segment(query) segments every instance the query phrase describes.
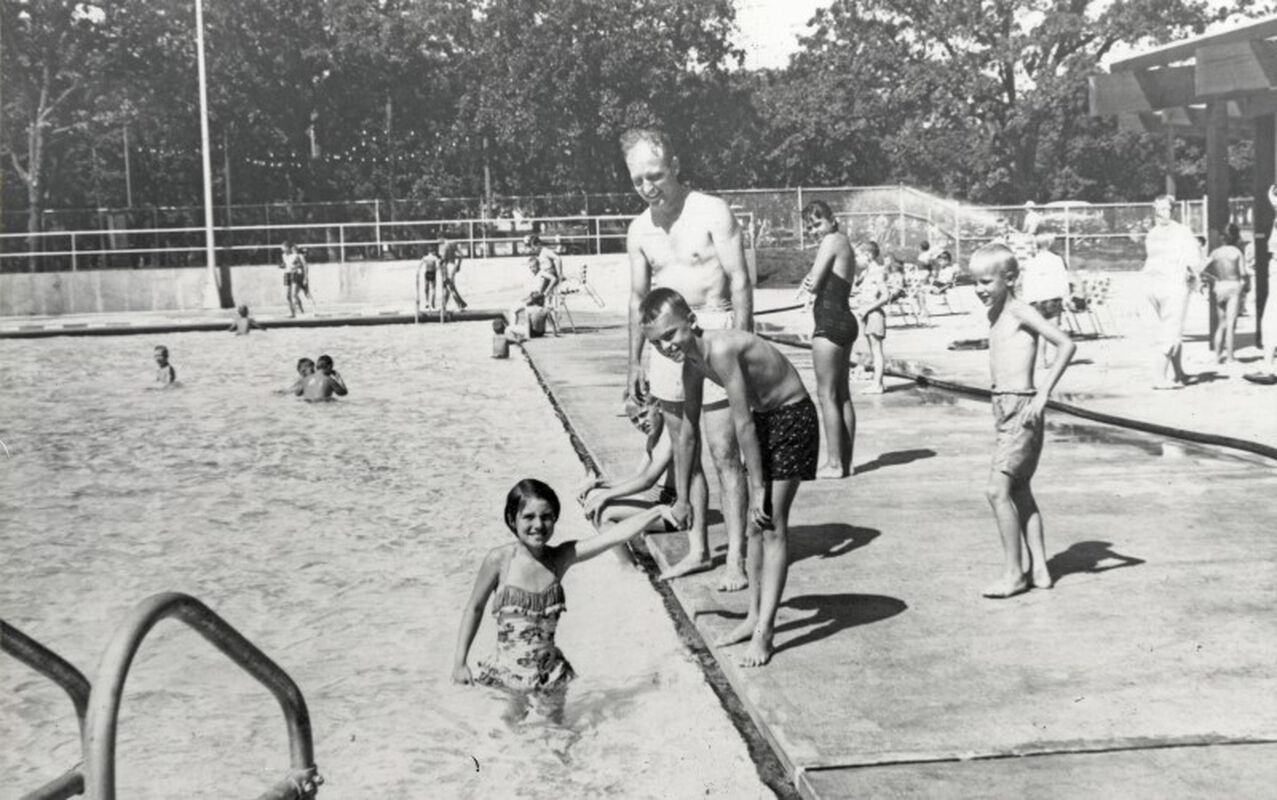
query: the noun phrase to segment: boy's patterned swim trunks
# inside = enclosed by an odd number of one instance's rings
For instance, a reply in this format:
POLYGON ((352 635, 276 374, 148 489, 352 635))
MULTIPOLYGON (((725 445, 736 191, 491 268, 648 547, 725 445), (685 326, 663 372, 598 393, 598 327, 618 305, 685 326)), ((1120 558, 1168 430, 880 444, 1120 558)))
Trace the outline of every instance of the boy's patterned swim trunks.
POLYGON ((808 397, 800 401, 767 411, 754 411, 753 417, 760 448, 764 480, 815 480, 819 453, 819 421, 814 402, 808 397))

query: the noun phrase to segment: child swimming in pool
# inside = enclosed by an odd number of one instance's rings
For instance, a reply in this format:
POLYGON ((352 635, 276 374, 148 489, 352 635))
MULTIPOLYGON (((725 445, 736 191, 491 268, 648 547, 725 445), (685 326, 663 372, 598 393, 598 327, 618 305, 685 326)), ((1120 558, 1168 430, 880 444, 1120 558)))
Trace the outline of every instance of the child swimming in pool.
POLYGON ((516 541, 491 549, 482 562, 460 624, 452 675, 455 683, 485 685, 510 691, 512 703, 506 714, 507 722, 517 722, 533 708, 560 723, 566 689, 576 674, 555 643, 556 623, 567 607, 560 580, 571 566, 592 558, 621 543, 669 513, 668 507, 659 506, 646 510, 597 535, 575 541, 551 544, 561 508, 557 495, 546 483, 531 478, 519 481, 507 494, 503 518, 516 541), (477 675, 466 663, 488 597, 496 595, 491 609, 497 621, 497 643, 493 656, 478 663, 477 675))
MULTIPOLYGON (((626 398, 626 413, 632 425, 646 436, 644 457, 637 471, 631 475, 614 481, 595 476, 588 482, 578 496, 588 517, 602 530, 655 506, 672 504, 676 498, 673 451, 659 400, 649 393, 647 403, 641 404, 630 398, 626 398)), ((704 481, 694 481, 691 490, 693 514, 688 534, 688 556, 661 573, 659 579, 667 580, 708 570, 713 566, 708 550, 706 520, 708 505, 707 487, 704 481)), ((678 529, 665 519, 657 519, 644 530, 648 532, 672 532, 678 529)))
POLYGON ((262 330, 266 330, 250 316, 248 305, 240 305, 237 309, 238 316, 230 325, 227 329, 227 332, 233 332, 237 335, 247 335, 252 329, 262 330))
POLYGON ((344 396, 348 394, 347 388, 339 373, 335 370, 332 358, 327 355, 320 355, 316 361, 314 373, 306 377, 300 393, 305 400, 310 401, 330 400, 337 396, 344 396))
POLYGON ((298 359, 297 368, 298 377, 288 389, 282 390, 282 393, 298 396, 302 396, 307 382, 310 376, 314 374, 316 370, 314 361, 306 357, 298 359))
POLYGON ((157 366, 155 377, 155 383, 162 387, 172 386, 176 381, 176 372, 173 366, 169 362, 169 352, 166 346, 157 346, 154 351, 154 356, 157 366))
POLYGON ((988 598, 1008 598, 1032 588, 1050 589, 1054 583, 1047 567, 1042 517, 1030 486, 1043 447, 1044 431, 1043 413, 1050 394, 1064 372, 1077 348, 1070 338, 1027 303, 1014 296, 1011 288, 1019 275, 1018 261, 1007 245, 989 244, 973 253, 968 268, 975 281, 975 292, 988 310, 993 412, 998 437, 986 494, 993 511, 1004 550, 1004 573, 981 593, 988 598), (1057 347, 1057 357, 1041 385, 1035 389, 1034 372, 1040 336, 1057 347))

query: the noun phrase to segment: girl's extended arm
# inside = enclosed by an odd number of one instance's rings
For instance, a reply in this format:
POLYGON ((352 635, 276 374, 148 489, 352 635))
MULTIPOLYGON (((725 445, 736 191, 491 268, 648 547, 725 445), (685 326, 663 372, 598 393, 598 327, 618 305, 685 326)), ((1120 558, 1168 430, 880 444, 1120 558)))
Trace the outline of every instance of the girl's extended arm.
POLYGON ((562 564, 561 570, 565 570, 572 564, 590 559, 623 542, 647 528, 650 523, 664 516, 668 519, 672 518, 668 506, 655 506, 619 522, 605 532, 565 545, 566 557, 562 564))
POLYGON ((452 677, 455 683, 471 684, 472 676, 466 662, 471 645, 479 627, 480 619, 489 597, 496 587, 504 557, 503 548, 496 548, 489 552, 481 566, 468 603, 463 611, 456 647, 452 677))

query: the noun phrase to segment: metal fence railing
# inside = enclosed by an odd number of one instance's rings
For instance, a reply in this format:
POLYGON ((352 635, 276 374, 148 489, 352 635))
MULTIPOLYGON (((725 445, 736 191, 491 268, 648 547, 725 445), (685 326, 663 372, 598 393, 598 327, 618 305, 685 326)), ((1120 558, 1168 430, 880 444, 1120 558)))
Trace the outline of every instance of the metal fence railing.
MULTIPOLYGON (((623 253, 630 215, 595 215, 506 219, 426 219, 403 221, 364 221, 231 226, 214 228, 214 241, 219 265, 268 264, 278 262, 282 243, 296 244, 313 263, 419 258, 428 246, 439 244, 446 239, 456 243, 462 256, 470 258, 526 255, 524 237, 533 233, 563 254, 623 253)), ((35 234, 0 234, 0 272, 43 272, 170 267, 196 267, 205 266, 205 229, 186 225, 182 227, 111 230, 52 231, 35 234)), ((739 222, 747 233, 755 228, 753 214, 738 211, 739 222)))
MULTIPOLYGON (((291 239, 306 249, 312 261, 412 257, 445 234, 457 241, 466 255, 516 255, 522 235, 535 231, 570 252, 593 254, 623 252, 625 228, 631 216, 642 211, 642 200, 632 193, 536 195, 497 197, 488 204, 476 197, 316 204, 237 205, 215 209, 216 241, 220 262, 232 265, 272 262, 281 242, 291 239)), ((717 190, 748 226, 749 241, 761 249, 806 247, 800 209, 817 198, 829 204, 854 241, 875 240, 885 249, 911 258, 923 241, 950 251, 959 259, 1006 227, 1022 229, 1027 213, 1038 214, 1042 229, 1056 233, 1065 259, 1095 266, 1136 264, 1142 256, 1141 234, 1151 216, 1150 202, 1093 204, 1078 201, 1047 203, 1035 207, 971 205, 901 185, 887 186, 717 190)), ((46 232, 31 235, 14 229, 12 211, 5 216, 8 233, 0 234, 0 271, 51 271, 87 269, 197 266, 204 263, 202 217, 196 208, 46 211, 46 232)), ((1206 200, 1179 201, 1176 214, 1198 234, 1205 234, 1206 200)), ((1230 199, 1230 218, 1245 230, 1251 228, 1254 202, 1249 198, 1230 199)))

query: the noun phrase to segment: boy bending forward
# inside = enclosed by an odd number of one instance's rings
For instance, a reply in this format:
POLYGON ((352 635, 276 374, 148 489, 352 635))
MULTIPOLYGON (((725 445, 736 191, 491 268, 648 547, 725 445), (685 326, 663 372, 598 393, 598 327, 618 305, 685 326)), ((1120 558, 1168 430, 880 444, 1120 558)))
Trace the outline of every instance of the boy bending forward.
POLYGON ((739 664, 748 667, 765 665, 772 655, 775 618, 787 576, 787 536, 789 511, 800 481, 816 479, 819 444, 819 424, 816 410, 795 368, 773 345, 754 334, 738 330, 702 330, 683 296, 665 287, 652 289, 639 308, 645 338, 664 356, 681 364, 685 398, 677 440, 674 444, 677 500, 671 514, 685 528, 688 520, 692 465, 697 454, 705 377, 725 388, 738 441, 747 472, 750 510, 747 531, 747 567, 751 605, 746 620, 715 642, 719 647, 749 640, 751 644, 739 664))
POLYGON ((1053 582, 1046 563, 1043 520, 1029 485, 1043 448, 1044 428, 1043 414, 1050 393, 1073 357, 1077 346, 1058 328, 1047 321, 1033 307, 1014 297, 1011 291, 1019 272, 1018 261, 1006 245, 992 244, 980 248, 972 255, 969 268, 975 282, 975 291, 988 310, 992 389, 992 405, 997 432, 997 444, 986 494, 994 512, 1004 550, 1004 568, 1002 576, 982 592, 986 598, 1007 598, 1033 588, 1051 588, 1053 582), (1034 389, 1034 368, 1040 336, 1056 347, 1058 355, 1041 388, 1034 389))

